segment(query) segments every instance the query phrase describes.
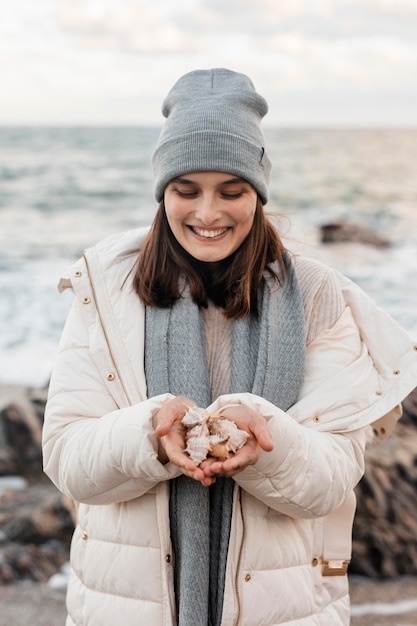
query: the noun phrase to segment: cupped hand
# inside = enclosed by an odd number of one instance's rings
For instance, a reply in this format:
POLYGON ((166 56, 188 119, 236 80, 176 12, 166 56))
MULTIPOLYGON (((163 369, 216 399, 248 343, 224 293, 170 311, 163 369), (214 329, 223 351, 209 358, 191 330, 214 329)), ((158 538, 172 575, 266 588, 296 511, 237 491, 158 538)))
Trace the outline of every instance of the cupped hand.
POLYGON ((203 485, 208 486, 215 481, 215 477, 206 475, 201 468, 196 466, 189 456, 184 451, 186 446, 185 435, 186 430, 181 420, 189 408, 196 405, 192 400, 184 396, 178 396, 165 402, 154 416, 153 422, 156 435, 159 439, 158 454, 159 460, 163 463, 171 462, 178 466, 183 474, 196 480, 200 481, 203 485))
POLYGON ((221 461, 210 457, 201 463, 200 467, 207 477, 213 477, 221 475, 231 477, 242 471, 247 467, 256 463, 259 457, 260 449, 268 452, 273 450, 273 444, 265 418, 260 414, 254 410, 244 405, 237 405, 228 407, 221 411, 221 415, 231 421, 235 422, 236 426, 248 433, 248 439, 245 445, 227 460, 221 461))

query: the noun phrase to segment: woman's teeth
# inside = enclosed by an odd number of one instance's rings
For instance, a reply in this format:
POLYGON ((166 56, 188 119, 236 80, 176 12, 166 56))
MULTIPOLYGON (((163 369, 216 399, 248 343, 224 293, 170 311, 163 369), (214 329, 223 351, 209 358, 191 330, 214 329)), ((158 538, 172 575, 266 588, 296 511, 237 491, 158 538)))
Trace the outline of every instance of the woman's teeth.
POLYGON ((193 231, 199 236, 207 238, 213 238, 219 236, 225 232, 226 232, 227 228, 220 229, 216 230, 204 230, 193 227, 193 231))

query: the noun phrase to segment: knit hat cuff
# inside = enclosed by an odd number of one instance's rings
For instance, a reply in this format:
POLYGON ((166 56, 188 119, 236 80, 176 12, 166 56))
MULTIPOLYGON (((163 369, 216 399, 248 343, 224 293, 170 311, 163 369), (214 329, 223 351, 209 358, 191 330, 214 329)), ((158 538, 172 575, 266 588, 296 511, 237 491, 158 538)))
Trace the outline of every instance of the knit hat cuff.
POLYGON ((166 185, 175 178, 188 173, 204 171, 216 171, 232 174, 240 177, 250 183, 257 191, 264 205, 268 200, 268 186, 271 164, 262 146, 255 146, 240 136, 210 129, 180 135, 158 145, 152 157, 155 180, 155 197, 159 203, 162 199, 166 185))

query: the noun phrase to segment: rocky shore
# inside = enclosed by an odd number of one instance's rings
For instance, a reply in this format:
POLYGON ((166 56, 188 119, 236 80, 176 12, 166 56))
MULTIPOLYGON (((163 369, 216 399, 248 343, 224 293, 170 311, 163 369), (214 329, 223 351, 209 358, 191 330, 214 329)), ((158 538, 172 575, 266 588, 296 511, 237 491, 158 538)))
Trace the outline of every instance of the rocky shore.
POLYGON ((381 442, 369 445, 366 454, 366 472, 356 489, 357 501, 357 510, 353 531, 353 551, 350 573, 382 579, 391 579, 402 576, 417 576, 417 388, 403 401, 403 415, 390 437, 381 442))
POLYGON ((2 387, 0 391, 0 586, 23 581, 47 582, 68 561, 69 545, 74 526, 71 501, 63 496, 42 472, 41 437, 46 390, 36 390, 11 387, 2 387))
MULTIPOLYGON (((0 391, 0 586, 11 585, 27 581, 45 583, 68 561, 69 545, 74 525, 72 504, 70 500, 62 496, 42 472, 41 450, 40 446, 46 390, 3 387, 0 391)), ((417 389, 404 402, 404 414, 391 437, 380 443, 371 444, 367 450, 365 475, 357 488, 358 506, 353 535, 353 556, 349 575, 384 580, 417 575, 417 389)))

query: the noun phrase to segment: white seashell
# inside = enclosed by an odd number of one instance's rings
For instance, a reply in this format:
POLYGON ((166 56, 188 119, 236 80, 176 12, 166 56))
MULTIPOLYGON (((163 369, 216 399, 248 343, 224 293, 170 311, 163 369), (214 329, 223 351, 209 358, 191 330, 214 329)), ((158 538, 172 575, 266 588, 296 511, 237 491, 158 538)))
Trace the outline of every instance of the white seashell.
POLYGON ((234 422, 224 418, 219 419, 209 420, 208 423, 211 435, 217 437, 219 442, 227 442, 227 447, 230 452, 235 452, 245 444, 248 438, 248 434, 244 431, 238 428, 234 422))
POLYGON ((196 465, 198 465, 210 454, 216 458, 227 459, 230 453, 234 453, 245 444, 248 438, 248 433, 238 428, 235 423, 218 415, 209 415, 205 409, 198 407, 190 407, 182 419, 182 422, 186 429, 186 441, 187 445, 185 450, 196 465))
POLYGON ((198 437, 209 437, 210 435, 209 429, 207 424, 206 422, 204 423, 195 425, 187 431, 187 438, 198 437))
POLYGON ((198 466, 203 460, 207 458, 210 446, 209 437, 190 437, 187 442, 187 446, 185 450, 189 455, 192 461, 198 466))
POLYGON ((249 436, 247 432, 242 430, 238 428, 234 422, 230 422, 231 426, 229 429, 229 436, 226 443, 228 450, 234 453, 239 449, 245 445, 249 436))
POLYGON ((215 417, 217 418, 213 419, 209 418, 208 425, 211 435, 212 435, 217 437, 219 442, 226 441, 230 435, 231 425, 235 425, 230 420, 215 417))
POLYGON ((187 427, 192 427, 207 422, 209 415, 205 409, 198 407, 190 407, 188 411, 185 414, 182 419, 182 423, 187 427))

